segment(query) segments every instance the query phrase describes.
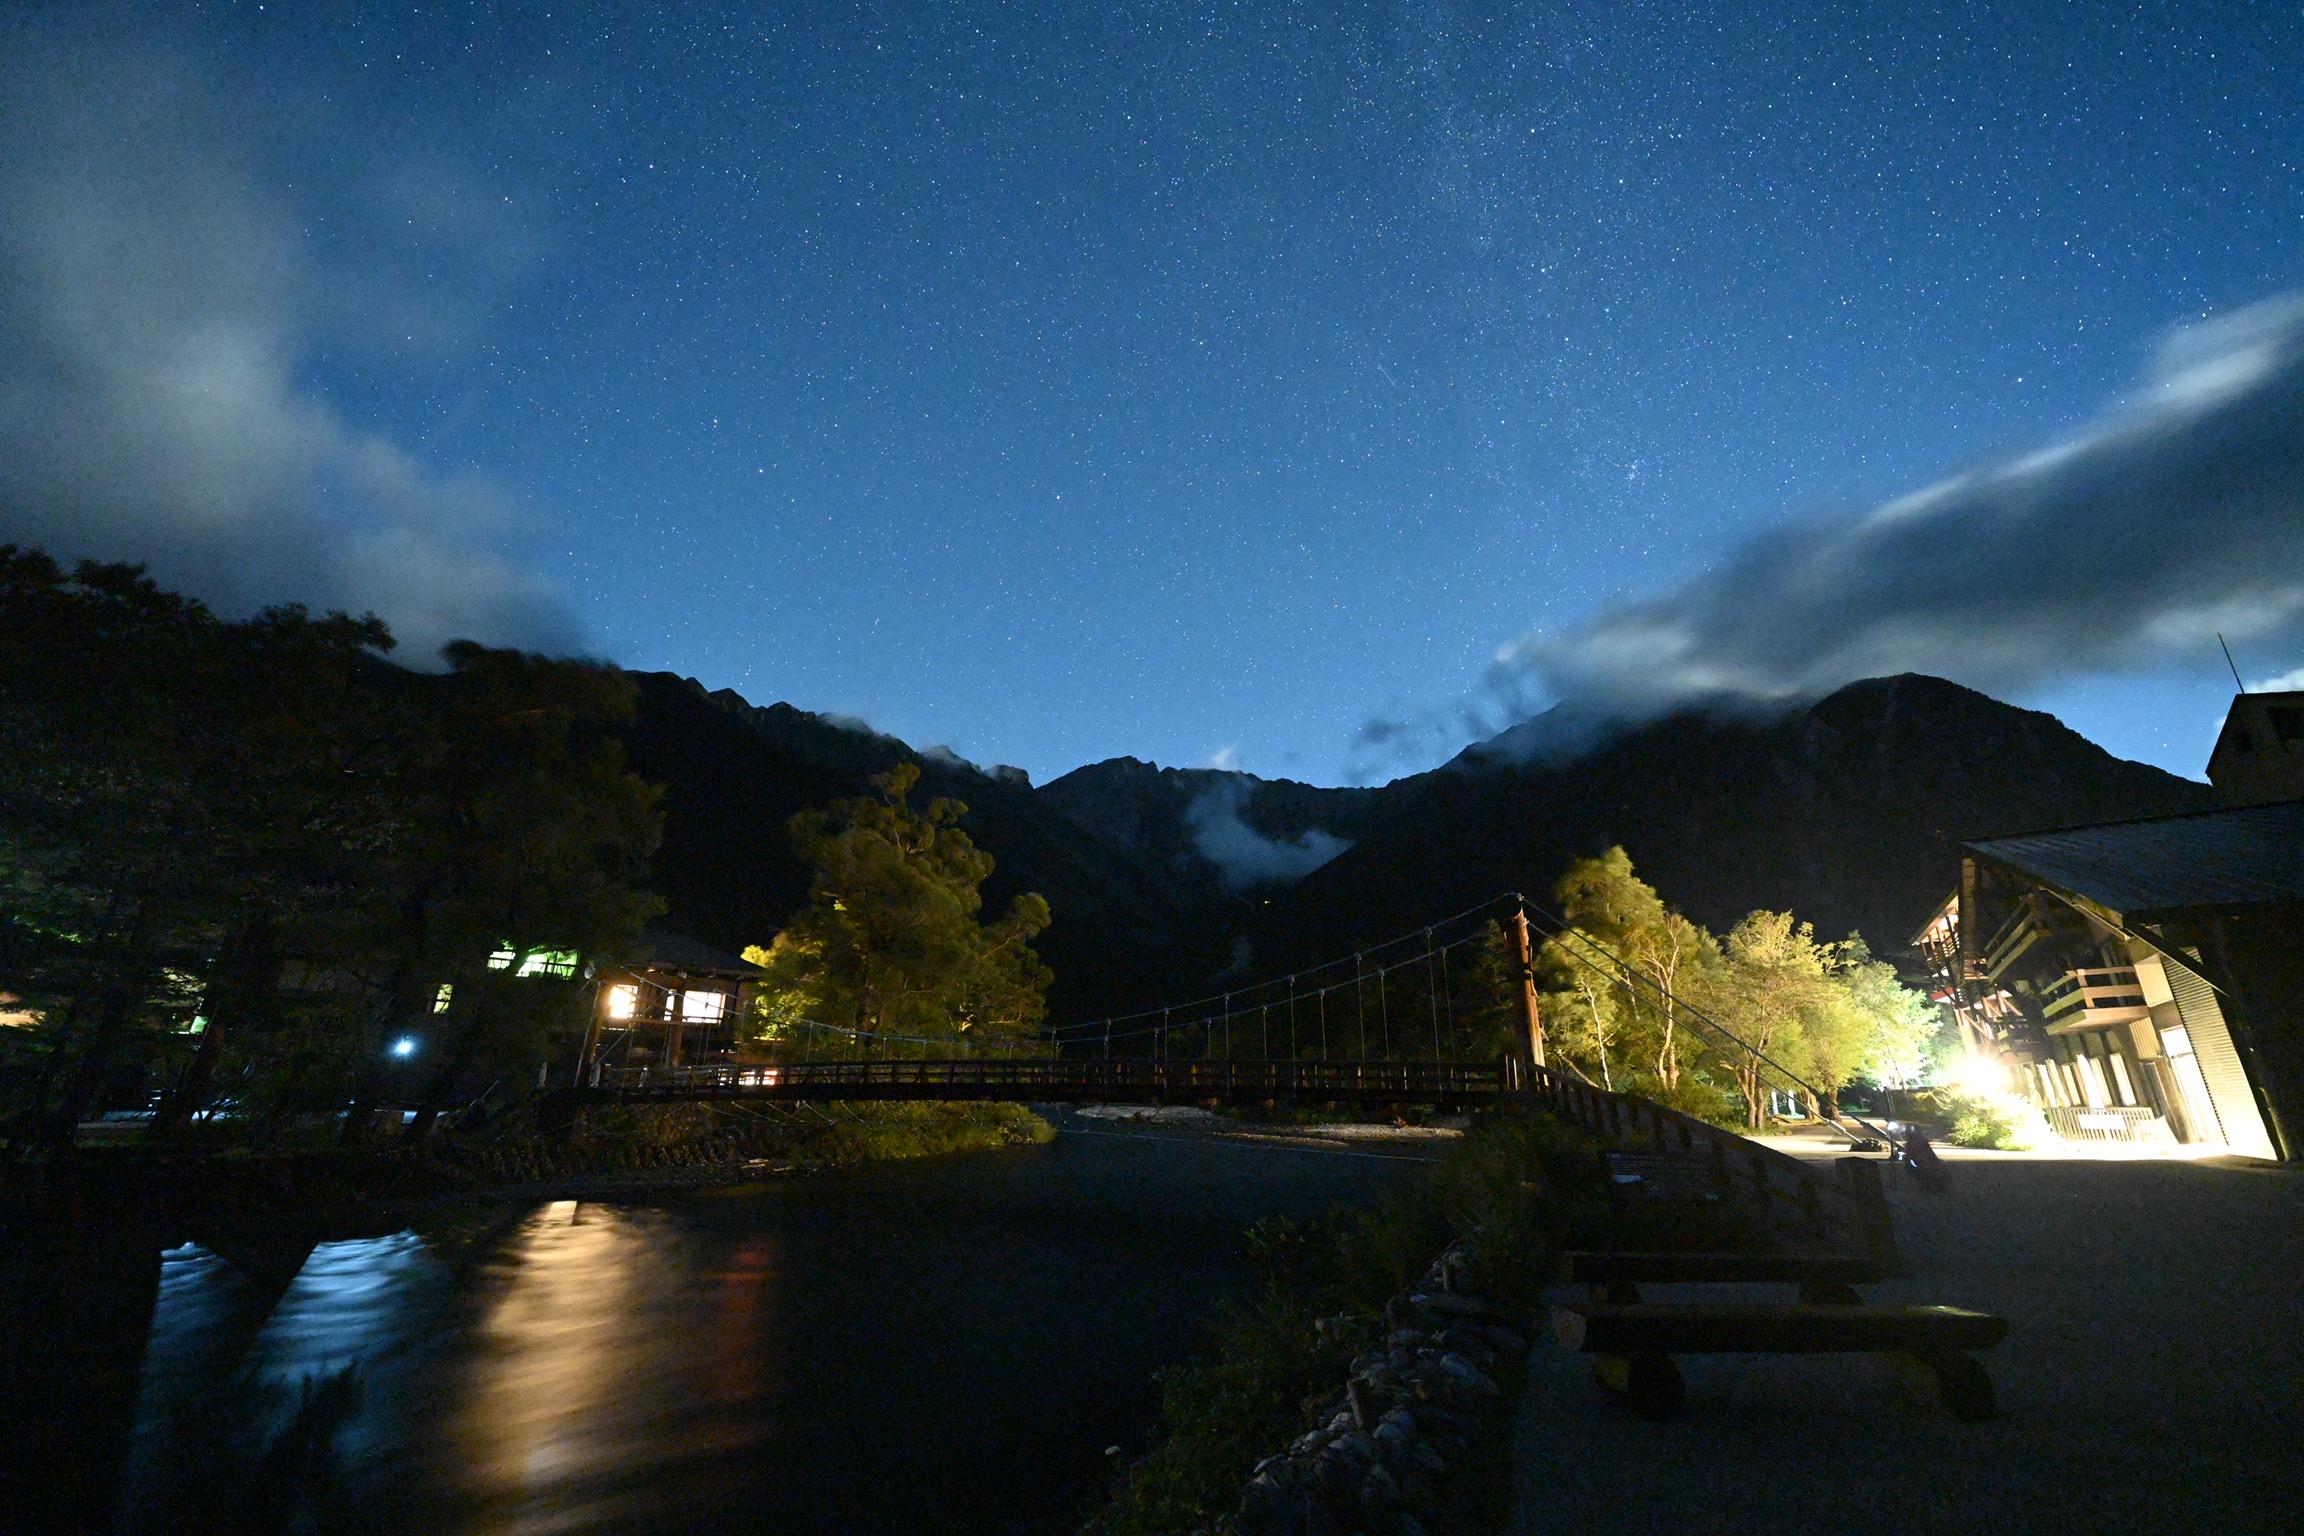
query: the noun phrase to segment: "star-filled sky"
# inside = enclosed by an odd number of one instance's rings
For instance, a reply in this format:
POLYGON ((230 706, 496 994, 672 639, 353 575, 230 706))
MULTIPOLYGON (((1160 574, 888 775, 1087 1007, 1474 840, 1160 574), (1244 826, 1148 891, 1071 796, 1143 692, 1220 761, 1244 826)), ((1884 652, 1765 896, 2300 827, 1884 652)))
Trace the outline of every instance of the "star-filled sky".
POLYGON ((830 712, 1045 778, 1115 753, 1341 783, 1412 771, 1562 695, 1642 709, 1719 689, 1789 697, 1880 670, 1935 670, 2052 711, 2116 751, 2197 775, 2230 691, 2217 630, 2254 682, 2304 668, 2304 20, 2292 5, 1186 4, 892 4, 24 7, 1 35, 0 198, 0 534, 152 566, 229 609, 286 598, 382 610, 420 654, 451 634, 592 653, 830 712))

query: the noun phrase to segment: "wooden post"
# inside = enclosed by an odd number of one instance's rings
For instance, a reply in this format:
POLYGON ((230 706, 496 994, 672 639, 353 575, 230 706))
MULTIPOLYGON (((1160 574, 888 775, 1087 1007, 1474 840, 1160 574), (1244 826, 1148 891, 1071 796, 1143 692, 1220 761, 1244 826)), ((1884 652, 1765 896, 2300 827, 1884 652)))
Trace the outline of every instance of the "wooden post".
POLYGON ((1837 1161, 1842 1196, 1852 1230, 1850 1235, 1859 1249, 1892 1273, 1899 1268, 1899 1257, 1893 1234, 1892 1218, 1881 1184, 1877 1165, 1862 1157, 1848 1156, 1837 1161))
POLYGON ((1512 966, 1518 980, 1515 997, 1522 1023, 1528 1059, 1536 1068, 1547 1066, 1545 1049, 1534 982, 1534 960, 1525 912, 1516 905, 1512 913, 1499 921, 1504 930, 1512 966))

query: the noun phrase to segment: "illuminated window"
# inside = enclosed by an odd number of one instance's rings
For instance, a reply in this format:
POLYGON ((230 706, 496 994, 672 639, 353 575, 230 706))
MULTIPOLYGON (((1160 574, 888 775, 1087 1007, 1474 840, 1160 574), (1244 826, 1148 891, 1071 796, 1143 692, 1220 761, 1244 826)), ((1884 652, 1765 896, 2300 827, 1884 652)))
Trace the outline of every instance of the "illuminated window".
POLYGON ((636 985, 626 984, 613 986, 607 989, 605 1010, 608 1018, 620 1020, 631 1020, 636 1014, 638 989, 636 985))
POLYGON ((729 999, 726 994, 712 991, 689 991, 680 995, 680 1014, 688 1021, 715 1022, 724 1019, 729 999))
MULTIPOLYGON (((578 972, 579 958, 573 951, 533 951, 521 959, 516 974, 521 977, 547 976, 559 979, 573 979, 578 972)), ((500 948, 489 956, 488 965, 491 970, 504 970, 512 967, 517 953, 508 946, 500 948)))
POLYGON ((436 992, 432 1011, 436 1014, 446 1013, 451 1006, 453 995, 453 983, 442 983, 436 992))

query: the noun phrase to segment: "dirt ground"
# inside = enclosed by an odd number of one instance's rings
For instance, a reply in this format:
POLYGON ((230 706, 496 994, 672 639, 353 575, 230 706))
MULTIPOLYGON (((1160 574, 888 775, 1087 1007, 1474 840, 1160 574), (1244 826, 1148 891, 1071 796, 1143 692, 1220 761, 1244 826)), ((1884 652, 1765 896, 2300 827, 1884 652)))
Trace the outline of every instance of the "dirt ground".
MULTIPOLYGON (((1513 1532, 1844 1532, 2292 1532, 2304 1530, 2304 1172, 2239 1161, 2124 1161, 1948 1151, 1950 1192, 1930 1197, 1902 1178, 1889 1183, 1908 1275, 1868 1289, 1867 1300, 1955 1304, 1998 1313, 2012 1324, 2008 1340, 1985 1356, 1998 1390, 1998 1421, 1968 1426, 1900 1389, 1883 1361, 1870 1357, 1683 1356, 1688 1412, 1670 1423, 1641 1422, 1599 1394, 1586 1360, 1547 1340, 1536 1354, 1517 1421, 1513 1532)), ((1648 1299, 1766 1299, 1764 1289, 1657 1286, 1648 1299)))

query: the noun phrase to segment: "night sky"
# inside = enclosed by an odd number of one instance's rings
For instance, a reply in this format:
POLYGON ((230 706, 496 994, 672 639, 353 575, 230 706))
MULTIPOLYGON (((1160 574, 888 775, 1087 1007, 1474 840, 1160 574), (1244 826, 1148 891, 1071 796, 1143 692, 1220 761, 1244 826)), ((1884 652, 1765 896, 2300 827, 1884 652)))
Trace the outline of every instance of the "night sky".
POLYGON ((2304 535, 2291 381, 2304 315, 2304 24, 2294 6, 1901 6, 933 5, 515 7, 36 8, 8 33, 7 297, 0 300, 0 487, 16 536, 152 565, 228 607, 284 598, 380 607, 420 649, 452 634, 586 651, 829 712, 1045 777, 1115 753, 1343 783, 1416 769, 1566 691, 1623 692, 1622 635, 1702 614, 1649 704, 1721 679, 1769 693, 1917 665, 2053 711, 2115 751, 2198 775, 2231 687, 2211 636, 2222 628, 2252 681, 2304 668, 2304 535), (2046 531, 1999 550, 1994 604, 1961 615, 1966 539, 1948 522, 1934 550, 1857 548, 1883 503, 2008 465, 2050 483, 2042 528, 2085 545, 2111 516, 2124 552, 2212 545, 2245 557, 2138 589, 2133 560, 2071 563, 2046 531), (2247 451, 2119 505, 2092 492, 2246 433, 2247 451), (1834 552, 1776 591, 1720 583, 1820 542, 1834 552), (2055 478, 2126 432, 2145 468, 2055 478), (1843 644, 1853 608, 1910 602, 1910 614, 1843 644), (2086 603, 2027 629, 2041 597, 2093 582, 2086 603), (1776 603, 1815 611, 1771 640, 1776 603))

